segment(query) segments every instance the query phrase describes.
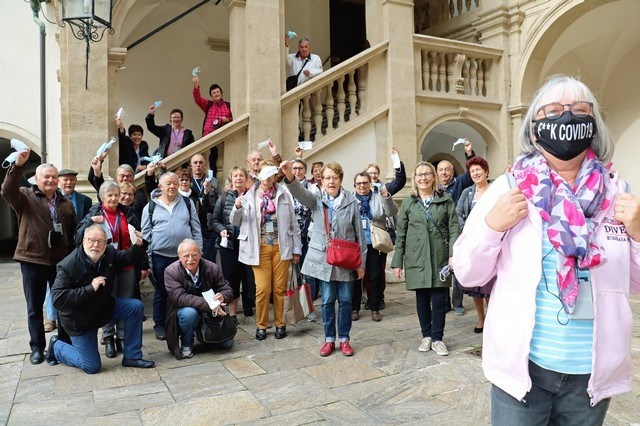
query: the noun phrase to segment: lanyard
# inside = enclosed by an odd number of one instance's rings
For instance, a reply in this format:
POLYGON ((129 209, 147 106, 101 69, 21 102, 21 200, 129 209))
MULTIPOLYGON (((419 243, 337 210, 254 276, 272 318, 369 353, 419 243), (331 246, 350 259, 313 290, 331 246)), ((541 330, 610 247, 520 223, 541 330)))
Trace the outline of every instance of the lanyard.
POLYGON ((200 178, 201 182, 199 182, 199 179, 194 177, 193 180, 198 191, 198 196, 201 200, 202 202, 203 194, 204 180, 205 178, 204 177, 200 178))
POLYGON ((109 220, 108 215, 105 211, 104 213, 104 217, 114 237, 114 240, 119 228, 119 212, 116 211, 113 225, 109 220))
POLYGON ((55 192, 52 200, 47 200, 50 213, 51 216, 54 224, 57 223, 57 195, 55 192))

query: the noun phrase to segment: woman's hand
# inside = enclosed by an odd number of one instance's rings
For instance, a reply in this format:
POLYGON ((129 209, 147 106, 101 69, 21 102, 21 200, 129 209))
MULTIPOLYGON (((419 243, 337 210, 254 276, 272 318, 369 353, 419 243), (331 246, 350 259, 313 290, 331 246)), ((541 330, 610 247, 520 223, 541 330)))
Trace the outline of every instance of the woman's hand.
POLYGON ((234 204, 236 208, 237 209, 238 209, 242 208, 242 197, 237 197, 234 204))
POLYGON ((488 226, 495 231, 500 232, 504 232, 511 228, 528 215, 528 208, 526 199, 520 188, 512 188, 498 199, 494 207, 490 210, 485 219, 488 226))
POLYGON ((640 242, 640 199, 632 194, 626 193, 620 193, 617 198, 614 205, 614 219, 624 224, 627 233, 635 242, 640 242))
POLYGON ((137 239, 136 244, 136 245, 140 247, 142 246, 144 241, 143 239, 143 235, 140 231, 136 230, 135 229, 134 233, 137 239))
POLYGON ((357 274, 357 279, 360 280, 364 278, 365 270, 363 268, 359 268, 356 270, 357 274))
POLYGON ((293 254, 293 257, 292 262, 294 265, 299 264, 301 255, 297 254, 293 254))
POLYGON ((220 235, 221 238, 228 238, 229 234, 227 230, 225 229, 226 230, 222 230, 219 235, 220 235))
POLYGON ((404 269, 400 268, 395 267, 397 268, 392 268, 394 276, 398 279, 402 279, 403 271, 403 270, 404 269))
POLYGON ((95 215, 97 216, 92 216, 91 219, 93 223, 97 223, 100 224, 104 223, 104 217, 101 215, 95 215))
POLYGON ((284 161, 280 163, 280 170, 285 176, 289 182, 293 182, 294 178, 291 162, 287 160, 284 161))

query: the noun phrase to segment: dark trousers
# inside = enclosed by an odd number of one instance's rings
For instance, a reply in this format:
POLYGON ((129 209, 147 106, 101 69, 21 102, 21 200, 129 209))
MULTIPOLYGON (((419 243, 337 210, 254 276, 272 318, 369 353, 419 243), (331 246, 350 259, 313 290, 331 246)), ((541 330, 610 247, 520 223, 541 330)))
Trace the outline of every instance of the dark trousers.
POLYGON ((242 293, 241 291, 243 308, 246 312, 249 308, 253 309, 255 306, 256 292, 256 288, 254 272, 252 267, 242 264, 245 270, 245 274, 246 280, 243 280, 242 287, 242 293))
POLYGON ((178 257, 166 257, 152 252, 152 271, 156 282, 153 301, 153 313, 154 329, 165 329, 167 294, 164 279, 164 270, 171 264, 178 260, 178 257))
POLYGON ((27 306, 28 322, 28 326, 30 337, 29 344, 32 352, 36 350, 44 351, 46 346, 46 341, 43 320, 43 307, 48 283, 52 286, 55 280, 56 274, 56 266, 41 265, 27 262, 20 262, 23 282, 23 290, 27 306))
POLYGON ((367 245, 367 253, 365 273, 363 280, 356 281, 354 287, 352 301, 352 311, 359 311, 361 305, 363 284, 366 282, 368 285, 368 301, 369 309, 373 311, 379 311, 383 293, 385 267, 386 259, 386 253, 380 252, 372 247, 372 245, 367 245))
MULTIPOLYGON (((233 298, 237 300, 240 296, 240 284, 242 281, 245 291, 243 294, 243 307, 252 307, 254 303, 247 305, 249 298, 244 296, 247 288, 247 275, 245 265, 238 261, 239 252, 239 248, 238 244, 235 244, 234 248, 230 249, 222 247, 219 250, 221 267, 224 278, 228 281, 233 291, 233 298)), ((255 291, 254 289, 252 299, 255 298, 255 291)))
POLYGON ((416 290, 416 307, 423 338, 426 337, 431 337, 433 341, 441 341, 443 338, 445 325, 446 311, 446 298, 449 292, 449 287, 442 288, 426 288, 416 290))
POLYGON ((217 250, 215 246, 216 238, 215 231, 205 229, 202 231, 203 241, 203 251, 202 256, 206 259, 212 262, 216 263, 217 250))

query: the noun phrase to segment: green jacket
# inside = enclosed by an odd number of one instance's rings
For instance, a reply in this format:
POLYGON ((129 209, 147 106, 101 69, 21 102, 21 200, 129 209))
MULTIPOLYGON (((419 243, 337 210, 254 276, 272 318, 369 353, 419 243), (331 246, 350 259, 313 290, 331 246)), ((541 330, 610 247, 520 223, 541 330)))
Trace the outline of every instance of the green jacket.
POLYGON ((428 210, 431 219, 427 220, 425 207, 420 198, 415 196, 408 196, 403 202, 398 217, 395 251, 391 265, 392 268, 404 268, 406 287, 409 291, 423 288, 446 287, 451 287, 451 275, 444 282, 439 279, 439 271, 446 265, 453 252, 453 246, 460 233, 459 224, 454 202, 448 194, 434 193, 434 198, 428 210))

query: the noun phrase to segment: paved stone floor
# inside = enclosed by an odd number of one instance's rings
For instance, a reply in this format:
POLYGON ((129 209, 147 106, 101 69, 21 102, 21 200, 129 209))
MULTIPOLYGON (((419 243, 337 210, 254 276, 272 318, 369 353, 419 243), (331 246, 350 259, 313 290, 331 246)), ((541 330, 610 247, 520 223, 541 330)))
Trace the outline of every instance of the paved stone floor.
MULTIPOLYGON (((374 424, 411 424, 476 425, 490 423, 489 385, 481 371, 480 358, 474 354, 481 345, 481 336, 472 332, 476 318, 471 299, 465 299, 466 315, 461 317, 448 313, 445 340, 451 352, 447 357, 417 352, 420 336, 413 295, 405 291, 403 284, 388 284, 383 321, 372 323, 368 311, 362 311, 362 318, 353 325, 351 337, 355 355, 347 358, 338 353, 323 359, 318 352, 323 339, 322 325, 304 320, 295 327, 288 327, 289 337, 275 341, 271 330, 268 338, 260 343, 253 338, 255 327, 253 321, 243 319, 232 351, 204 353, 196 346, 193 359, 179 361, 169 354, 165 344, 155 339, 150 320, 144 323, 143 353, 157 363, 156 369, 142 370, 120 367, 120 359, 102 358, 103 368, 99 374, 90 375, 66 366, 30 365, 28 358, 28 334, 19 267, 11 259, 0 260, 0 424, 19 425, 63 425, 242 424, 268 425, 329 424, 369 425, 374 424)), ((608 425, 640 424, 640 298, 635 297, 633 306, 636 322, 633 352, 635 386, 633 392, 613 399, 606 421, 608 425)), ((151 297, 146 295, 147 316, 150 316, 151 297)))

